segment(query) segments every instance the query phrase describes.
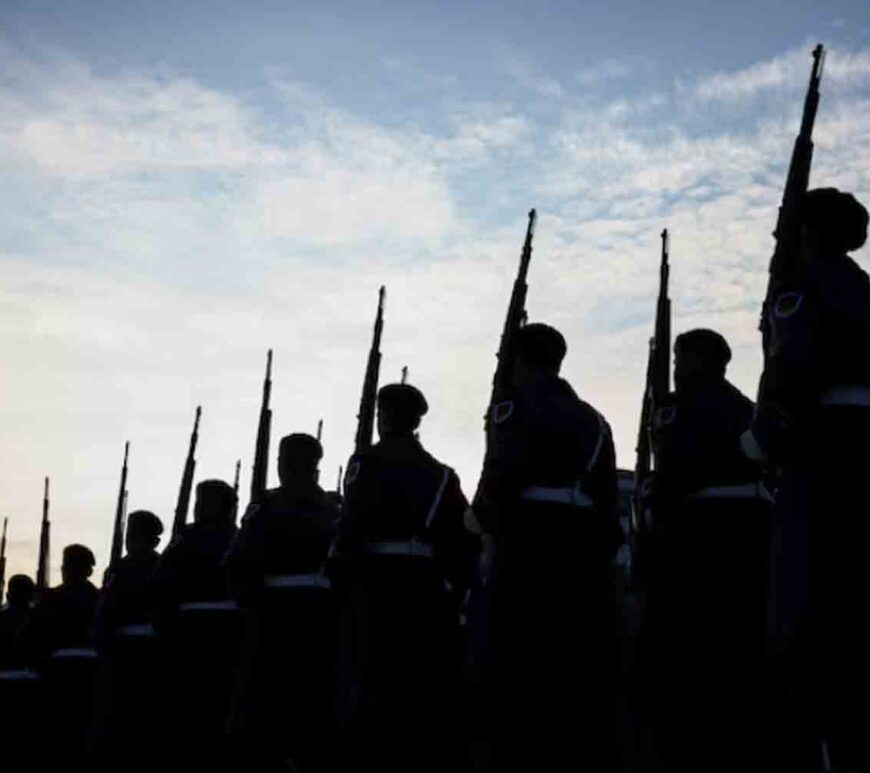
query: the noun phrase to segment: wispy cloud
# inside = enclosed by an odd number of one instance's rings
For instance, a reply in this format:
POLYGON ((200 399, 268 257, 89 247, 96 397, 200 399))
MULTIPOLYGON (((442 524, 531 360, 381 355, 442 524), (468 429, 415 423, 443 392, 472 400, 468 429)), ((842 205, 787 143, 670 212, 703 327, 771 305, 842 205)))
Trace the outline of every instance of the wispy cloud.
MULTIPOLYGON (((0 190, 5 225, 0 234, 0 341, 4 351, 1 464, 17 485, 0 491, 0 511, 14 514, 19 566, 34 554, 41 475, 50 472, 55 479, 58 541, 76 538, 106 549, 121 443, 134 439, 131 500, 168 514, 173 504, 193 405, 206 406, 198 472, 228 477, 239 455, 249 465, 265 347, 276 348, 275 436, 326 419, 324 479, 330 481, 349 449, 377 285, 389 285, 383 378, 396 379, 404 364, 431 400, 423 438, 474 487, 482 448, 481 422, 497 338, 530 204, 541 212, 529 290, 529 313, 563 327, 570 339, 566 375, 613 423, 622 464, 630 466, 646 341, 651 330, 659 231, 671 228, 675 328, 717 325, 735 345, 734 379, 752 393, 760 361, 756 325, 773 225, 808 69, 807 49, 653 94, 592 105, 560 84, 583 84, 570 75, 544 76, 532 64, 518 64, 506 77, 550 103, 551 113, 526 112, 509 103, 483 105, 455 94, 432 123, 383 121, 355 114, 309 84, 268 72, 263 102, 163 69, 100 74, 80 60, 34 59, 0 48, 0 171, 15 184, 0 190), (714 108, 728 111, 728 125, 709 119, 714 108)), ((870 200, 870 93, 863 77, 870 51, 833 51, 829 58, 817 128, 813 183, 838 185, 870 200)), ((623 77, 616 61, 595 75, 610 82, 623 77)))

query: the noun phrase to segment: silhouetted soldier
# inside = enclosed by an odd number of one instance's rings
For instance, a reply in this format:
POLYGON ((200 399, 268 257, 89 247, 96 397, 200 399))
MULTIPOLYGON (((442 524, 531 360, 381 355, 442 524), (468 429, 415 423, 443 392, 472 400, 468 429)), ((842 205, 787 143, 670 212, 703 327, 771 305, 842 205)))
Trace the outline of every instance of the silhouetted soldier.
POLYGON ((138 634, 132 627, 148 624, 151 603, 149 595, 150 581, 160 556, 157 549, 164 526, 157 516, 149 511, 139 510, 129 514, 125 536, 126 555, 113 567, 108 570, 104 589, 98 611, 98 620, 101 633, 105 635, 125 635, 125 629, 130 627, 129 634, 134 635, 138 634))
POLYGON ((42 681, 33 671, 29 670, 26 655, 21 648, 21 634, 31 617, 35 592, 35 583, 29 576, 19 574, 11 577, 7 585, 6 604, 0 611, 0 719, 7 761, 15 750, 22 750, 31 766, 36 767, 42 762, 41 755, 35 753, 38 740, 45 732, 45 698, 42 681))
POLYGON ((24 651, 36 668, 45 678, 45 711, 40 718, 46 736, 52 742, 39 750, 45 770, 63 763, 70 766, 80 765, 85 749, 86 733, 91 717, 93 679, 97 658, 94 642, 93 620, 99 592, 89 579, 92 575, 95 561, 92 551, 83 545, 73 544, 64 548, 61 569, 63 583, 40 594, 29 623, 21 630, 24 651))
POLYGON ((230 589, 246 610, 246 631, 230 726, 235 741, 246 750, 246 760, 262 753, 264 764, 274 764, 274 760, 291 756, 306 769, 319 765, 328 769, 326 733, 332 698, 331 670, 334 662, 334 615, 329 582, 323 572, 339 510, 318 484, 315 476, 323 448, 311 435, 299 433, 284 437, 280 442, 278 464, 280 487, 267 491, 261 502, 250 504, 224 562, 230 589))
POLYGON ((151 591, 155 601, 167 614, 176 611, 180 602, 203 602, 228 599, 228 592, 223 562, 237 529, 234 522, 237 505, 237 495, 229 484, 220 480, 205 480, 197 485, 193 521, 164 551, 151 578, 151 591))
POLYGON ((32 579, 26 575, 18 574, 10 578, 7 586, 6 603, 0 610, 0 671, 24 665, 26 661, 19 650, 19 636, 31 617, 35 592, 35 585, 32 579))
POLYGON ((193 519, 163 552, 151 580, 151 594, 157 613, 155 624, 166 639, 170 660, 168 692, 163 711, 174 717, 169 742, 174 750, 174 763, 180 768, 196 765, 214 769, 226 756, 222 733, 228 715, 232 680, 237 662, 241 635, 241 613, 235 602, 230 600, 223 565, 224 558, 236 531, 237 496, 232 486, 221 480, 206 480, 197 485, 193 519))
POLYGON ((700 759, 708 770, 734 770, 742 765, 753 746, 753 710, 759 706, 768 564, 771 496, 762 484, 760 468, 745 457, 739 440, 752 420, 755 405, 724 377, 732 353, 725 339, 714 330, 696 329, 679 335, 675 342, 675 390, 654 417, 654 440, 657 465, 652 494, 653 533, 648 558, 650 589, 645 666, 651 679, 647 722, 661 726, 660 745, 672 769, 697 769, 700 759), (707 758, 714 747, 719 752, 707 758))
POLYGON ((462 727, 458 687, 460 668, 458 605, 473 579, 480 542, 462 528, 467 502, 455 472, 425 451, 414 433, 429 408, 421 392, 408 384, 390 384, 379 390, 377 424, 380 442, 350 458, 345 479, 345 501, 336 554, 336 573, 349 592, 348 622, 354 621, 342 644, 341 708, 348 735, 349 754, 375 769, 454 770, 463 760, 458 748, 462 727))
POLYGON ((465 521, 471 530, 483 530, 489 544, 486 578, 472 618, 472 657, 482 700, 474 718, 477 738, 492 745, 489 769, 556 769, 577 758, 596 771, 620 770, 616 751, 614 697, 618 689, 619 648, 610 562, 623 539, 616 515, 617 489, 614 449, 608 424, 598 412, 577 397, 570 385, 558 376, 567 347, 561 333, 545 324, 530 324, 518 331, 511 387, 491 409, 488 448, 478 492, 465 521))
POLYGON ((82 545, 74 544, 64 548, 62 563, 62 584, 44 592, 38 600, 30 620, 22 632, 23 643, 32 663, 39 665, 44 664, 46 658, 58 650, 92 647, 94 639, 93 618, 99 595, 98 590, 90 581, 95 563, 95 558, 91 550, 82 545))
MULTIPOLYGON (((868 595, 868 575, 864 568, 870 527, 866 514, 866 480, 870 452, 870 279, 846 253, 860 248, 867 239, 868 211, 850 195, 830 188, 808 191, 803 202, 800 267, 792 282, 782 286, 766 313, 770 332, 757 414, 745 446, 751 452, 765 457, 782 472, 773 521, 770 627, 773 647, 787 690, 799 697, 785 732, 792 747, 795 737, 809 742, 827 739, 835 769, 870 770, 864 706, 870 685, 869 639, 862 611, 868 595)), ((787 762, 791 770, 812 769, 807 757, 787 762)))
POLYGON ((103 657, 100 667, 98 686, 98 711, 95 727, 95 742, 108 763, 129 748, 137 748, 138 754, 126 757, 125 766, 135 769, 147 769, 158 757, 157 748, 148 742, 156 735, 164 733, 163 725, 167 718, 160 704, 166 673, 162 650, 150 620, 154 604, 150 592, 150 580, 159 559, 158 546, 163 527, 158 517, 150 511, 139 510, 129 514, 125 536, 126 555, 108 570, 97 614, 97 630, 103 657))

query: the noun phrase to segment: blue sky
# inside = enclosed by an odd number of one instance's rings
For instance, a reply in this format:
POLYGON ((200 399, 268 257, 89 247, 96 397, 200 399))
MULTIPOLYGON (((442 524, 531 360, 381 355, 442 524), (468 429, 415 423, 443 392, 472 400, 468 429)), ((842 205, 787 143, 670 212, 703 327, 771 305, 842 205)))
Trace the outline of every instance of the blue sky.
POLYGON ((529 315, 561 326, 570 341, 565 374, 612 422, 621 465, 631 468, 646 341, 651 331, 659 232, 671 228, 675 331, 701 325, 721 328, 734 345, 733 379, 754 394, 760 361, 756 320, 771 243, 770 236, 815 42, 831 47, 823 88, 813 182, 842 186, 870 201, 870 20, 865 3, 730 3, 610 3, 606 9, 573 3, 363 4, 79 3, 6 3, 0 11, 0 339, 5 367, 0 378, 0 461, 9 481, 0 492, 0 514, 9 514, 13 569, 30 567, 35 553, 42 475, 53 476, 56 547, 78 538, 106 554, 123 441, 131 439, 130 503, 170 519, 194 407, 204 405, 198 477, 229 477, 239 456, 247 488, 265 349, 275 348, 274 437, 325 422, 324 480, 330 481, 349 451, 377 287, 388 284, 383 379, 397 379, 403 364, 431 399, 422 437, 436 454, 457 467, 467 493, 473 493, 482 455, 481 423, 500 329, 529 206, 541 213, 531 277, 529 315))

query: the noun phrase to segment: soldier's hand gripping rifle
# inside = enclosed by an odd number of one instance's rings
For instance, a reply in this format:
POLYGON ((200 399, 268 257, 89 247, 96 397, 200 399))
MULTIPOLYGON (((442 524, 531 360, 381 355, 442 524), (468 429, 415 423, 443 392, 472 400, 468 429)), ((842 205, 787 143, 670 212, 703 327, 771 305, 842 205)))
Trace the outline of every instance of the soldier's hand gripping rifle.
POLYGON ((172 536, 176 537, 183 531, 187 518, 196 463, 195 454, 198 438, 199 425, 201 416, 201 406, 197 406, 193 429, 190 437, 188 453, 186 458, 175 511, 172 532, 172 536))
POLYGON ((527 278, 532 252, 532 244, 537 214, 533 208, 528 215, 528 223, 518 271, 514 283, 497 354, 497 365, 494 375, 491 395, 485 421, 488 430, 490 424, 489 417, 493 406, 499 402, 501 396, 509 386, 516 352, 515 336, 525 322, 526 314, 525 306, 528 287, 527 278))
POLYGON ((130 442, 125 442, 125 449, 115 513, 110 552, 109 570, 116 567, 122 556, 123 550, 125 523, 126 512, 128 464, 130 442))
POLYGON ((263 385, 262 396, 251 481, 250 498, 251 503, 260 502, 266 492, 272 413, 270 408, 272 357, 272 352, 270 348, 267 355, 267 366, 263 385))
POLYGON ((6 566, 7 529, 8 525, 8 518, 4 518, 2 536, 2 540, 0 540, 0 603, 2 603, 5 586, 6 566))
POLYGON ((355 452, 359 452, 372 446, 375 418, 376 403, 381 357, 380 347, 383 329, 385 296, 385 287, 381 286, 379 290, 379 297, 372 342, 368 357, 358 415, 358 422, 355 443, 355 452))
POLYGON ((769 282, 762 315, 761 327, 766 339, 767 332, 766 311, 781 286, 794 278, 800 269, 800 225, 803 200, 808 188, 813 152, 812 134, 819 102, 819 88, 824 62, 825 52, 822 45, 817 45, 812 54, 813 64, 803 110, 800 128, 792 153, 774 235, 776 242, 774 252, 769 265, 769 282))
POLYGON ((49 584, 50 522, 49 519, 49 510, 50 506, 49 495, 49 479, 47 476, 44 481, 44 492, 39 547, 38 563, 36 577, 36 587, 37 591, 43 591, 47 589, 49 584))
POLYGON ((662 240, 659 281, 654 336, 650 340, 645 386, 638 437, 635 477, 635 502, 632 525, 636 531, 642 532, 650 527, 647 516, 654 458, 653 428, 656 412, 670 392, 671 308, 669 293, 669 233, 665 228, 660 236, 662 240))

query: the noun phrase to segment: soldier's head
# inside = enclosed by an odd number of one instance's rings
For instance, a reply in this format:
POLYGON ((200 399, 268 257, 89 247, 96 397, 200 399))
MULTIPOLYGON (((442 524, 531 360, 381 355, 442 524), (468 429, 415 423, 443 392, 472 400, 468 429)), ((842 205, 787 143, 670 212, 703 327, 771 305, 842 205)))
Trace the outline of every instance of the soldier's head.
POLYGON ((318 466, 323 454, 322 446, 316 438, 306 433, 293 433, 281 439, 279 447, 278 469, 279 477, 282 487, 297 481, 311 482, 315 479, 318 466))
POLYGON ((731 357, 731 349, 723 336, 713 330, 705 329, 694 329, 677 336, 674 345, 675 363, 674 376, 675 386, 678 391, 704 385, 724 379, 727 367, 731 357))
POLYGON ((92 575, 95 564, 95 558, 93 552, 85 546, 78 544, 71 544, 64 548, 61 569, 63 584, 78 584, 84 582, 92 575))
POLYGON ((819 188, 807 192, 804 200, 802 216, 805 244, 811 259, 836 257, 858 249, 863 246, 867 239, 868 215, 866 208, 849 193, 842 192, 834 188, 819 188))
POLYGON ((145 510, 138 510, 131 513, 128 518, 125 539, 125 544, 128 555, 133 556, 140 556, 147 555, 154 551, 159 543, 163 529, 163 525, 158 517, 152 512, 145 510))
POLYGON ((219 526, 231 524, 235 517, 237 506, 237 495, 232 486, 221 480, 214 479, 200 482, 196 488, 196 495, 194 509, 194 522, 209 525, 219 526))
POLYGON ((388 436, 411 436, 419 426, 422 418, 428 411, 428 403, 420 390, 409 384, 394 383, 386 385, 379 390, 377 397, 377 419, 378 433, 381 438, 388 436))
POLYGON ((521 328, 516 337, 516 357, 513 368, 513 381, 517 383, 542 376, 553 377, 558 375, 567 350, 566 341, 560 332, 551 326, 541 323, 530 323, 521 328))
POLYGON ((35 594, 35 583, 29 576, 21 574, 17 574, 10 577, 7 587, 6 600, 10 607, 18 609, 30 608, 35 594))

